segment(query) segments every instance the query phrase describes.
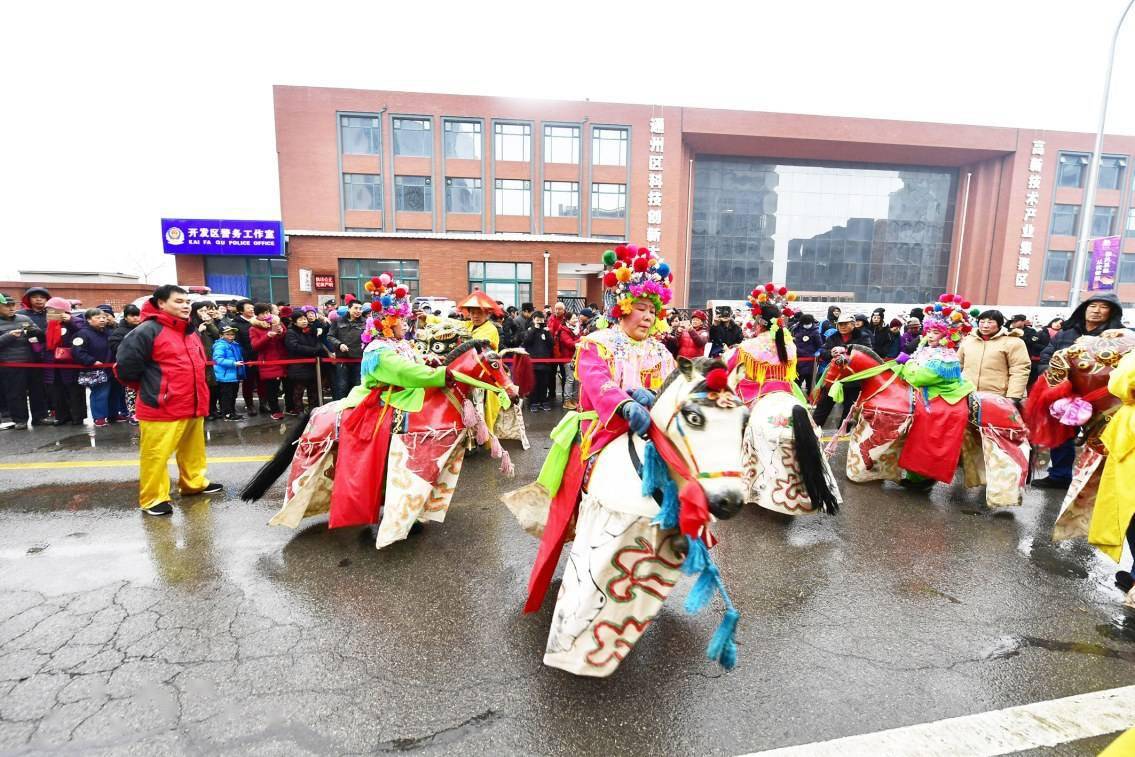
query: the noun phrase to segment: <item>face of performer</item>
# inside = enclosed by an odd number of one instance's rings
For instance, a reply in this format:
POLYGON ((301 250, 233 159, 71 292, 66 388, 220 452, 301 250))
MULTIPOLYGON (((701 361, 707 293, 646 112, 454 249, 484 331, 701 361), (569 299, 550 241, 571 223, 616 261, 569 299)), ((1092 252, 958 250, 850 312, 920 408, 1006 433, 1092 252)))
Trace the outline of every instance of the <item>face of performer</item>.
POLYGON ((990 337, 996 334, 1000 329, 1000 327, 996 320, 990 318, 980 319, 978 326, 979 333, 983 336, 990 337))
POLYGON ((482 325, 487 319, 487 313, 483 308, 471 307, 467 309, 469 318, 475 327, 482 325))
POLYGON ((391 326, 391 330, 395 339, 403 339, 405 336, 405 322, 399 317, 391 326))
POLYGON ((626 335, 636 340, 646 339, 656 319, 656 312, 654 304, 648 300, 640 299, 635 301, 629 314, 624 315, 620 321, 620 326, 626 335))
POLYGON ((1109 303, 1102 301, 1093 301, 1086 306, 1085 313, 1085 321, 1088 328, 1091 329, 1104 324, 1110 319, 1111 307, 1109 303))

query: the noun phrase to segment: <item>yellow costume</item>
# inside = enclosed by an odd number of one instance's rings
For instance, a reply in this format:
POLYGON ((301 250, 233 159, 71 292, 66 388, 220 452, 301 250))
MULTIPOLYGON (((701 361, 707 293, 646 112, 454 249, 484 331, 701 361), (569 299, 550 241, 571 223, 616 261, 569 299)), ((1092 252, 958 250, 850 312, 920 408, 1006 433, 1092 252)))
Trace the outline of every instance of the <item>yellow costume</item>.
POLYGON ((1099 438, 1109 451, 1101 478, 1088 534, 1089 542, 1119 563, 1126 531, 1135 513, 1135 498, 1123 494, 1124 482, 1135 482, 1135 394, 1135 352, 1129 352, 1111 372, 1107 389, 1122 400, 1123 405, 1119 407, 1099 438))
MULTIPOLYGON (((489 342, 494 352, 499 350, 499 331, 491 320, 486 319, 479 327, 469 323, 470 335, 471 339, 481 339, 489 342)), ((496 422, 500 412, 500 403, 496 394, 490 392, 485 395, 485 419, 487 427, 491 430, 495 428, 496 422)))

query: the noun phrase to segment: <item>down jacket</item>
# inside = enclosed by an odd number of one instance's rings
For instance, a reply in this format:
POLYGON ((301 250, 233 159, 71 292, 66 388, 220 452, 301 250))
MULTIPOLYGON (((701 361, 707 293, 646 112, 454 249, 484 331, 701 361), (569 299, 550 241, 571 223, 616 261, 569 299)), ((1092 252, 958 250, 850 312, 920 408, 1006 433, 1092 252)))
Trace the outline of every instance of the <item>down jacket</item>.
POLYGON ((142 310, 142 322, 123 339, 117 354, 116 373, 123 383, 137 390, 136 414, 139 421, 173 421, 209 415, 209 392, 205 374, 206 362, 204 347, 197 333, 191 329, 188 321, 165 313, 147 301, 142 310))
POLYGON ((1028 381, 1032 364, 1024 340, 1002 329, 987 340, 974 332, 963 339, 958 348, 958 356, 965 378, 969 379, 979 391, 992 392, 1014 400, 1022 399, 1026 396, 1028 381))

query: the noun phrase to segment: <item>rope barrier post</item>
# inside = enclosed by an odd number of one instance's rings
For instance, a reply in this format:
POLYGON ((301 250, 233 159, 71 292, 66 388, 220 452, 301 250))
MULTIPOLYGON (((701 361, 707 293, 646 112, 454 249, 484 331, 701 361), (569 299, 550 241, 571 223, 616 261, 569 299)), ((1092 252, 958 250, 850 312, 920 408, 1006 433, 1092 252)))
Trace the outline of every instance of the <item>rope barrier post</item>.
POLYGON ((323 390, 321 364, 322 360, 318 356, 315 360, 316 388, 316 392, 315 403, 317 407, 323 405, 323 390))

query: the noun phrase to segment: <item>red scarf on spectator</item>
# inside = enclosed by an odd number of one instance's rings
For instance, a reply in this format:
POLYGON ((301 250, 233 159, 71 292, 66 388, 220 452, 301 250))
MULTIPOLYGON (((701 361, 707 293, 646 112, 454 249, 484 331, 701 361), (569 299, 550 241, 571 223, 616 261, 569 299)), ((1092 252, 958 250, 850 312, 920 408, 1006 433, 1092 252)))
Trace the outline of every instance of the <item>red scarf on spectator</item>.
POLYGON ((49 351, 54 351, 57 347, 61 346, 62 338, 62 322, 58 320, 50 320, 47 322, 46 337, 46 346, 49 351))

